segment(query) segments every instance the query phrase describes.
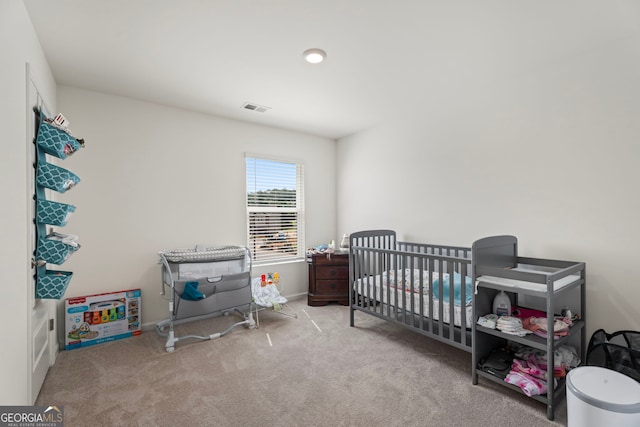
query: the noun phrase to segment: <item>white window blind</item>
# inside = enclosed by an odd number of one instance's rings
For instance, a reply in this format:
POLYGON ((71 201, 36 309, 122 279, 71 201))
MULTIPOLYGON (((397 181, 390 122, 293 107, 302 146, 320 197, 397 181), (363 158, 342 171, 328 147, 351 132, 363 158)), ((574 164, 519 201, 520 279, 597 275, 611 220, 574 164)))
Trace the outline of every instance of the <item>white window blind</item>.
POLYGON ((251 251, 255 264, 262 264, 294 260, 304 258, 304 173, 302 164, 246 155, 246 173, 247 234, 248 246, 251 251))

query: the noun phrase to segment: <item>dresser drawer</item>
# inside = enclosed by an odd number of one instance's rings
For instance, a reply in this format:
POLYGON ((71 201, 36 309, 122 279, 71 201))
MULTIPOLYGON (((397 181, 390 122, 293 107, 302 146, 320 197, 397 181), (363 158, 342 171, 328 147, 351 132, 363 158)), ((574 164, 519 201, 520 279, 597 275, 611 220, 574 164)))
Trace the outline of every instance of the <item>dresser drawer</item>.
POLYGON ((332 295, 341 294, 341 295, 348 294, 348 282, 344 281, 326 280, 316 280, 316 294, 328 294, 332 295))
POLYGON ((349 270, 348 266, 327 266, 318 265, 316 268, 316 280, 327 279, 347 279, 349 275, 349 270))

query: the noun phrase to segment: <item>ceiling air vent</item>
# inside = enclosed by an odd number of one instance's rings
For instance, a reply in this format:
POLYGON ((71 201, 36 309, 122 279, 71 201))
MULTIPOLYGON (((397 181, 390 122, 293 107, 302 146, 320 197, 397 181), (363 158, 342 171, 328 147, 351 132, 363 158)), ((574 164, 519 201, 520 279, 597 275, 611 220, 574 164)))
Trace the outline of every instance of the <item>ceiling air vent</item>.
POLYGON ((270 107, 263 106, 253 103, 252 103, 247 102, 242 105, 242 108, 258 112, 263 113, 271 109, 270 107))

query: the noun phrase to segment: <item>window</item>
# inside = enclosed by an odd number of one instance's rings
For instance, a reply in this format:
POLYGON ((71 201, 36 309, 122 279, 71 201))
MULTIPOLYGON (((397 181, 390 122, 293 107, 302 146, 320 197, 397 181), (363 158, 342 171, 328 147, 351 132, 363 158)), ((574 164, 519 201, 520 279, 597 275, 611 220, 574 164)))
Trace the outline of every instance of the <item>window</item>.
POLYGON ((248 246, 251 251, 255 263, 260 264, 295 260, 304 258, 304 205, 303 164, 262 158, 246 155, 246 176, 247 234, 248 246))

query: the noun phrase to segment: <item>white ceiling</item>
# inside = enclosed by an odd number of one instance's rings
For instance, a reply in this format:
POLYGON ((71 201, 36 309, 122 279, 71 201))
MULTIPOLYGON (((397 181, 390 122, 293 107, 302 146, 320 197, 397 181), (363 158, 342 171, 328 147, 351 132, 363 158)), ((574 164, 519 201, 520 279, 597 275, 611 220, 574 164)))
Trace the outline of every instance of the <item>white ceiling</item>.
POLYGON ((337 139, 366 129, 390 116, 419 111, 427 113, 463 100, 466 91, 498 86, 501 81, 546 67, 549 63, 605 46, 622 38, 636 36, 640 14, 637 0, 221 0, 24 0, 57 84, 134 98, 225 117, 290 129, 337 139), (302 61, 302 51, 316 46, 329 53, 325 62, 314 66, 302 61), (272 108, 263 114, 240 108, 247 101, 272 108))

